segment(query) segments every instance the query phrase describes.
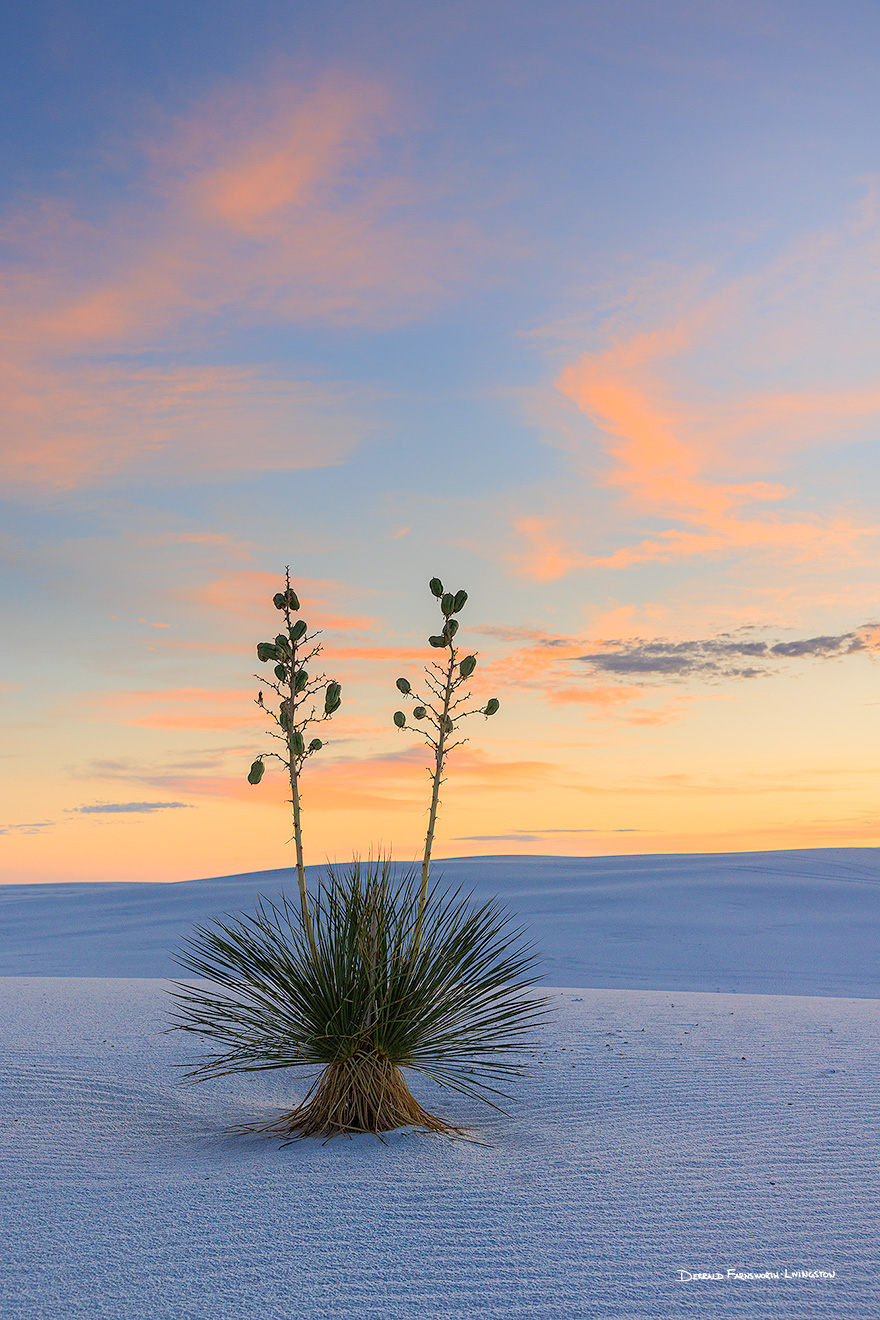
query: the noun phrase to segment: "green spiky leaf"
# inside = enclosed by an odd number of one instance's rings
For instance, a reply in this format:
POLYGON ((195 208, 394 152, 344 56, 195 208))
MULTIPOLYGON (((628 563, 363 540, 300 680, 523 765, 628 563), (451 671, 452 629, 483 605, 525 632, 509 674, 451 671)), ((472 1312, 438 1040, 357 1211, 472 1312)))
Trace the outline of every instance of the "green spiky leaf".
POLYGON ((524 1075, 534 1048, 533 1029, 548 1019, 549 1001, 532 990, 539 978, 534 947, 526 942, 525 932, 496 900, 479 905, 451 891, 430 890, 422 919, 420 912, 420 876, 414 871, 401 877, 393 863, 354 863, 341 871, 330 865, 313 898, 313 923, 318 959, 312 954, 298 907, 282 896, 277 907, 261 899, 254 916, 240 914, 197 926, 174 959, 191 980, 174 982, 174 1028, 195 1035, 204 1049, 185 1072, 189 1081, 293 1066, 312 1069, 352 1058, 364 1048, 364 1021, 373 1020, 372 1046, 394 1065, 422 1072, 443 1085, 496 1106, 507 1081, 524 1075))

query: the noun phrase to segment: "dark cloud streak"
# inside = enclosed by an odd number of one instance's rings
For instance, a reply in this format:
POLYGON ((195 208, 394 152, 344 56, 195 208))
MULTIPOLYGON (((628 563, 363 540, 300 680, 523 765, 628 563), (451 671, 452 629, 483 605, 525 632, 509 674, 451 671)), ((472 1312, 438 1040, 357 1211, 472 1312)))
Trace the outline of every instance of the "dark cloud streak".
POLYGON ((870 652, 864 632, 879 625, 866 623, 860 630, 833 636, 820 636, 787 642, 748 641, 724 634, 714 639, 673 642, 635 640, 631 642, 615 641, 607 644, 608 648, 574 657, 595 672, 630 678, 637 676, 678 679, 692 677, 751 679, 772 674, 775 661, 804 658, 825 659, 838 658, 860 652, 870 652), (757 664, 736 664, 738 660, 754 660, 757 664))
POLYGON ((82 814, 148 813, 161 810, 187 808, 192 810, 192 805, 179 802, 131 802, 127 803, 108 803, 91 805, 72 808, 72 811, 82 814))

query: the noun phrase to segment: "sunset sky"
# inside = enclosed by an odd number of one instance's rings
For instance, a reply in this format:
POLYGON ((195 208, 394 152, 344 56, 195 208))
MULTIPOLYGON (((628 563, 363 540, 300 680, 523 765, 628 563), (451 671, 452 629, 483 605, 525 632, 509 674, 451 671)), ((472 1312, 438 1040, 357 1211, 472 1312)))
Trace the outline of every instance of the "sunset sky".
POLYGON ((323 670, 343 684, 343 703, 303 781, 307 862, 390 848, 402 860, 420 853, 430 792, 424 746, 392 725, 399 674, 416 684, 438 617, 427 579, 470 592, 459 636, 479 657, 473 691, 502 705, 449 761, 435 855, 700 852, 880 844, 880 134, 880 8, 870 0, 617 0, 187 0, 35 0, 0 19, 3 621, 0 880, 179 880, 283 866, 293 859, 282 774, 248 785, 249 763, 271 745, 256 706, 256 643, 278 631, 272 599, 288 563, 309 624, 323 629, 323 670))

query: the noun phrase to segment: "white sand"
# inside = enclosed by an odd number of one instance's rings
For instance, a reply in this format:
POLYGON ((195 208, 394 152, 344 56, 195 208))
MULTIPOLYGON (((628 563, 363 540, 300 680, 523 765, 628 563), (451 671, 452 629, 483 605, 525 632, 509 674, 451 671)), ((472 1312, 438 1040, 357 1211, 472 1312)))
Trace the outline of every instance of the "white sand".
MULTIPOLYGON (((508 1118, 414 1078, 418 1096, 489 1144, 487 1148, 406 1131, 376 1138, 293 1143, 225 1136, 224 1127, 289 1105, 305 1088, 292 1071, 254 1074, 182 1088, 170 1064, 192 1057, 194 1040, 162 1033, 166 998, 163 980, 24 976, 2 979, 3 1314, 13 1320, 71 1317, 172 1320, 416 1317, 674 1318, 871 1317, 880 1315, 878 1216, 880 989, 870 999, 863 966, 858 997, 714 993, 686 988, 554 990, 558 1012, 508 1118), (834 1278, 681 1280, 679 1272, 827 1270, 834 1278)), ((802 965, 799 976, 847 986, 854 975, 844 942, 827 939, 818 966, 802 965)), ((708 884, 687 859, 659 858, 658 893, 708 884)), ((794 881, 809 912, 828 884, 815 852, 794 881)), ((849 886, 867 916, 880 897, 864 850, 853 850, 860 878, 849 886)), ((107 932, 91 944, 124 942, 124 907, 108 888, 107 932)), ((724 923, 694 974, 746 947, 723 939, 724 923)), ((600 945, 607 933, 583 905, 571 919, 600 945)), ((825 915, 827 931, 845 930, 854 899, 825 915)), ((781 882, 771 854, 764 875, 771 904, 781 882)), ((537 884, 534 902, 548 927, 548 893, 537 884)), ((654 971, 668 966, 669 951, 658 938, 654 971)), ((846 850, 835 850, 828 867, 845 867, 846 850)), ((515 906, 534 922, 521 890, 515 906)), ((730 974, 751 975, 746 957, 730 974)), ((683 932, 694 905, 677 915, 683 932)), ((761 924, 757 907, 741 921, 761 924)))

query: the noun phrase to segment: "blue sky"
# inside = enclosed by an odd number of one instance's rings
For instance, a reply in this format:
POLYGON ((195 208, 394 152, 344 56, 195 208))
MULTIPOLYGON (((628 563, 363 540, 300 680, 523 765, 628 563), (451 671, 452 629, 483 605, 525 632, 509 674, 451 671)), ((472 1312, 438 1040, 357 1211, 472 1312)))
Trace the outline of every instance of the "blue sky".
POLYGON ((424 828, 423 769, 389 724, 398 667, 417 671, 432 617, 426 579, 436 573, 472 594, 465 623, 482 658, 476 682, 504 708, 451 767, 438 844, 443 851, 653 851, 876 842, 877 437, 878 95, 876 72, 880 14, 869 4, 468 4, 37 5, 6 17, 0 57, 4 301, 2 587, 7 629, 0 693, 8 733, 2 879, 178 878, 280 863, 286 835, 280 784, 255 799, 242 777, 262 738, 251 700, 252 650, 287 562, 347 695, 311 793, 307 841, 315 859, 384 844, 411 855, 424 828), (699 660, 732 653, 744 641, 767 648, 753 675, 699 660))

